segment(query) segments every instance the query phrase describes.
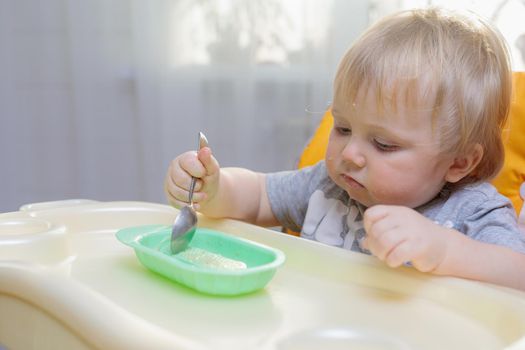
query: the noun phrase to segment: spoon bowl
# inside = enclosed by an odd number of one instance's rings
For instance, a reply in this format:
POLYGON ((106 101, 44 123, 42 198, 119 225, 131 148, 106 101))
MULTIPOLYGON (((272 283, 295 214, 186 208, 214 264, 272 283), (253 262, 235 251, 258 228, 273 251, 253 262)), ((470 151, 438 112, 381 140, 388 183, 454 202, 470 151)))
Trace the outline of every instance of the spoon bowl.
POLYGON ((171 237, 171 250, 173 254, 175 254, 184 250, 192 239, 194 235, 196 230, 197 220, 197 216, 195 210, 190 206, 186 206, 181 209, 179 214, 176 218, 173 225, 171 237))

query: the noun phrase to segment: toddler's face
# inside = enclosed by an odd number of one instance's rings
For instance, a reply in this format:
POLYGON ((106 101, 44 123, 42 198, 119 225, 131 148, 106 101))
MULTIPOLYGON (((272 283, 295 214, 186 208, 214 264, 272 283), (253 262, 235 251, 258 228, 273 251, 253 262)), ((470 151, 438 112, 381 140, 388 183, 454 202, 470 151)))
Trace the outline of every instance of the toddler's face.
POLYGON ((432 105, 409 108, 404 106, 400 97, 396 109, 386 103, 382 110, 378 110, 375 93, 359 94, 354 104, 336 96, 332 108, 334 119, 334 126, 331 133, 325 158, 329 175, 335 183, 347 191, 350 196, 367 207, 377 204, 389 204, 406 206, 414 208, 423 204, 434 198, 445 184, 445 177, 455 157, 442 155, 439 151, 439 139, 436 132, 432 130, 432 105))

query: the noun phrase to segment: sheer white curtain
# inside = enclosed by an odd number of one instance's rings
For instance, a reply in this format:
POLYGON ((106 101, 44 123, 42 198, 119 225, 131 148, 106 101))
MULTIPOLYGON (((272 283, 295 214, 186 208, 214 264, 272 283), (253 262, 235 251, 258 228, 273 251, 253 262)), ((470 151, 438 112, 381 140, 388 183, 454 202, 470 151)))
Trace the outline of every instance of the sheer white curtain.
POLYGON ((199 129, 206 133, 217 157, 223 166, 243 166, 262 171, 269 171, 292 168, 299 153, 315 127, 331 98, 331 83, 339 58, 355 38, 368 24, 368 1, 322 0, 270 0, 252 1, 230 0, 89 0, 19 0, 0 2, 0 160, 0 212, 15 210, 23 203, 73 198, 87 198, 99 200, 141 200, 163 202, 162 183, 165 171, 172 157, 196 146, 196 136, 199 129))

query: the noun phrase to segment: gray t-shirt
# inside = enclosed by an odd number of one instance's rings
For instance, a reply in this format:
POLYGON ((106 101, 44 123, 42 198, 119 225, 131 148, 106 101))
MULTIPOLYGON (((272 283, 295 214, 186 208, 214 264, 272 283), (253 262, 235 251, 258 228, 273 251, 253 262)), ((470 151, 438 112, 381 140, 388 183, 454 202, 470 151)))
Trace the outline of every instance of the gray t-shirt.
MULTIPOLYGON (((324 161, 322 161, 313 166, 294 171, 287 171, 268 174, 266 182, 268 196, 273 213, 282 226, 300 233, 302 237, 351 250, 367 253, 358 245, 364 237, 363 218, 365 207, 348 196, 347 192, 338 186, 329 178, 324 161)), ((466 186, 451 193, 438 195, 435 199, 416 209, 422 215, 447 228, 453 228, 476 240, 484 242, 508 247, 518 252, 525 253, 525 236, 519 230, 515 213, 509 200, 502 196, 489 182, 466 186)))

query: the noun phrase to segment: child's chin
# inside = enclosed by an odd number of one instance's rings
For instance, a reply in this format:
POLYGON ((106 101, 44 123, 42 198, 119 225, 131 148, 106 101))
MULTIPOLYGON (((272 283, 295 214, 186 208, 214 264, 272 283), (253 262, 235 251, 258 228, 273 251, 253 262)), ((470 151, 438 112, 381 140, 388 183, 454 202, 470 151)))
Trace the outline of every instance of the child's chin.
MULTIPOLYGON (((378 203, 376 203, 365 196, 363 195, 362 191, 355 191, 352 189, 347 189, 346 191, 350 198, 365 206, 365 207, 369 207, 374 205, 378 203)), ((363 189, 364 188, 360 189, 363 190, 363 189)))

